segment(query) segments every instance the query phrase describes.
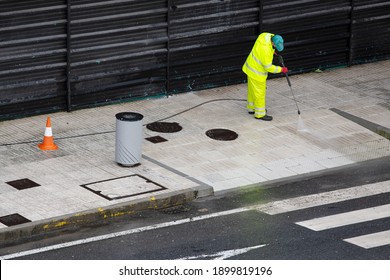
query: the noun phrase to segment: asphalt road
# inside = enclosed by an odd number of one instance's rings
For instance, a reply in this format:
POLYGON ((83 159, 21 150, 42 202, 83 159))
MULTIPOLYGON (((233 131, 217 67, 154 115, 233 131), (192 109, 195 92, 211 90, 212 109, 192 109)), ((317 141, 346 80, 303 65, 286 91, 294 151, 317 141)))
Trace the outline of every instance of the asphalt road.
POLYGON ((141 212, 130 218, 107 226, 85 229, 78 232, 0 249, 0 255, 8 258, 46 260, 93 260, 97 259, 110 260, 162 260, 189 259, 284 260, 288 259, 299 260, 390 260, 389 236, 390 232, 390 191, 390 158, 387 157, 325 172, 311 176, 303 176, 293 181, 285 181, 268 185, 261 185, 195 201, 187 204, 163 210, 141 212), (367 248, 362 247, 363 243, 380 240, 378 236, 387 237, 387 242, 367 248), (364 242, 354 237, 365 237, 364 242))

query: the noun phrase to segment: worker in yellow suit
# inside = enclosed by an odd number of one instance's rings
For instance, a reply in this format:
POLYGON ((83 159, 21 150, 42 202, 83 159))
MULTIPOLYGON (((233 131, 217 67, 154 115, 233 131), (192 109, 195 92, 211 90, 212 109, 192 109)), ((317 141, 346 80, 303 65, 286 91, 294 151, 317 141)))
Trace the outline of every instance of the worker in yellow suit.
POLYGON ((253 114, 255 118, 266 121, 272 121, 272 116, 267 115, 266 106, 266 81, 269 73, 288 73, 288 68, 277 66, 272 64, 274 54, 276 54, 275 48, 279 52, 283 51, 284 47, 284 40, 280 35, 264 32, 259 35, 255 43, 242 68, 242 70, 247 76, 248 87, 247 104, 248 113, 253 114))

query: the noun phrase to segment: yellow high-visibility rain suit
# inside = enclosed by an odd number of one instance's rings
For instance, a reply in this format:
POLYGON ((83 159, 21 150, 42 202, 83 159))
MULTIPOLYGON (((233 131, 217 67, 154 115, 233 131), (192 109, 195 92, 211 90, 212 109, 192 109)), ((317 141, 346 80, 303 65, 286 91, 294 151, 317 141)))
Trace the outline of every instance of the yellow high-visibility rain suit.
POLYGON ((266 81, 269 73, 279 73, 282 71, 282 67, 278 66, 272 64, 273 60, 274 50, 271 40, 274 34, 265 32, 259 35, 255 43, 242 68, 242 70, 247 76, 248 84, 247 107, 249 113, 255 112, 254 113, 255 118, 260 118, 266 116, 266 81))

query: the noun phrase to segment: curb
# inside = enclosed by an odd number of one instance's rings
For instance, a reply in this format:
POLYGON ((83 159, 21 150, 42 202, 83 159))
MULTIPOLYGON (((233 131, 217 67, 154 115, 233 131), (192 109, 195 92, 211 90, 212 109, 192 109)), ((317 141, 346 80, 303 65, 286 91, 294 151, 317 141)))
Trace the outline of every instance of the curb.
POLYGON ((14 245, 33 240, 38 240, 50 236, 55 236, 67 232, 74 232, 82 228, 100 225, 107 225, 113 222, 130 217, 144 210, 157 210, 177 206, 193 200, 199 197, 203 197, 209 195, 213 195, 213 190, 200 187, 200 189, 190 189, 178 192, 169 193, 158 197, 152 197, 148 200, 142 199, 138 201, 126 202, 114 205, 85 211, 43 220, 23 224, 0 230, 0 249, 9 245, 14 245))
POLYGON ((377 134, 389 140, 390 140, 390 129, 377 124, 366 120, 335 108, 330 108, 330 110, 351 121, 356 123, 377 134))

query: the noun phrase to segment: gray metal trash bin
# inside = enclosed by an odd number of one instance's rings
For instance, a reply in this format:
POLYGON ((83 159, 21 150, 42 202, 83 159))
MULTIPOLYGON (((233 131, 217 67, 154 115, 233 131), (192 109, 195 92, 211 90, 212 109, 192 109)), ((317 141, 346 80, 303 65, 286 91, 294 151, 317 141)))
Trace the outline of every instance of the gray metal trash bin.
POLYGON ((142 155, 142 151, 143 130, 142 123, 143 115, 138 113, 130 112, 123 112, 116 114, 116 140, 115 161, 119 164, 125 166, 133 166, 139 164, 141 160, 142 155))

